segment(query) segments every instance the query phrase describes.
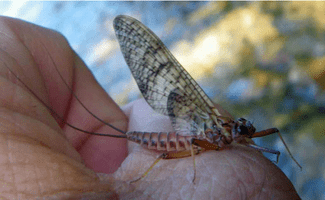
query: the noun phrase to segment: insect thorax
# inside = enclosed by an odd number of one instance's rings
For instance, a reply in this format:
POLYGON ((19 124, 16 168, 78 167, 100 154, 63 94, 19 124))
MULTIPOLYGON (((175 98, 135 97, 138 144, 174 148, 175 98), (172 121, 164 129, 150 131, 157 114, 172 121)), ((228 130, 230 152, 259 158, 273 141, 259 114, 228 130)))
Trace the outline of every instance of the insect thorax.
POLYGON ((256 130, 252 123, 243 118, 239 118, 236 122, 228 118, 223 118, 223 119, 218 122, 220 123, 222 127, 221 128, 217 126, 215 122, 210 122, 205 124, 205 134, 206 138, 209 142, 217 145, 221 148, 229 144, 233 141, 237 142, 238 143, 246 143, 246 138, 252 138, 252 136, 255 132, 256 130))

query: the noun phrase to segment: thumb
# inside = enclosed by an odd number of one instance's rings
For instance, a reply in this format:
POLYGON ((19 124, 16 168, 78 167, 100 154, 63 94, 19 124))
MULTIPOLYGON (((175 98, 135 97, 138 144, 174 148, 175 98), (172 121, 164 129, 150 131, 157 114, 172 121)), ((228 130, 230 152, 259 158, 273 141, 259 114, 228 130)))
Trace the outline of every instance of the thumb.
MULTIPOLYGON (((0 32, 1 36, 0 53, 0 83, 1 87, 0 94, 0 160, 2 168, 0 175, 4 185, 0 190, 2 197, 27 199, 36 198, 61 197, 70 198, 79 197, 83 195, 100 194, 107 197, 114 197, 114 193, 109 190, 106 184, 101 182, 95 172, 85 166, 81 157, 67 138, 67 131, 63 131, 56 121, 41 102, 17 81, 17 77, 8 72, 8 68, 16 72, 21 80, 39 97, 49 106, 56 100, 57 103, 51 108, 58 109, 60 114, 72 115, 76 112, 69 112, 70 100, 69 95, 62 95, 58 89, 65 87, 56 85, 58 81, 51 76, 50 61, 39 53, 39 44, 48 41, 60 48, 64 40, 62 36, 54 32, 22 21, 4 17, 0 17, 0 32), (45 78, 44 73, 49 75, 45 78)), ((64 75, 71 75, 73 63, 67 65, 63 61, 62 66, 70 72, 64 75)), ((67 80, 72 80, 73 76, 69 76, 67 80)), ((62 47, 63 51, 68 50, 62 47)))

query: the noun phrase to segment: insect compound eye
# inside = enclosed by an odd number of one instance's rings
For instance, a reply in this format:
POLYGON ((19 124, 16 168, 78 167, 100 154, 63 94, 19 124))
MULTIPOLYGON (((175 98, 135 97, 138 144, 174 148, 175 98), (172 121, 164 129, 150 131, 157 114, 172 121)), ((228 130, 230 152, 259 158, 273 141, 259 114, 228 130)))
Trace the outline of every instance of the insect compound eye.
POLYGON ((237 128, 237 132, 241 135, 251 135, 256 132, 254 131, 256 130, 252 123, 243 118, 239 118, 237 122, 238 122, 237 128))
POLYGON ((245 135, 250 136, 254 134, 256 130, 254 126, 253 126, 251 122, 247 121, 248 122, 244 124, 240 124, 238 127, 238 131, 240 135, 245 135))
POLYGON ((241 135, 248 135, 249 132, 247 127, 244 125, 239 125, 238 127, 238 131, 240 134, 241 135))

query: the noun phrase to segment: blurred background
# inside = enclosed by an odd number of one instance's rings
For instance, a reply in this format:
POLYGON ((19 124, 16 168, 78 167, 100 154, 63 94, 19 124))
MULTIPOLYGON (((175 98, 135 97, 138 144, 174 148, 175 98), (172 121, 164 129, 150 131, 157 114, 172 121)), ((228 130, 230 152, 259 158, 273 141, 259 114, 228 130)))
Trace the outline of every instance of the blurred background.
MULTIPOLYGON (((157 34, 178 60, 214 101, 220 104, 236 118, 243 117, 252 121, 258 130, 274 127, 280 129, 286 142, 294 156, 303 167, 302 171, 290 158, 277 134, 254 140, 258 145, 278 150, 282 153, 278 165, 292 182, 302 199, 325 199, 325 146, 325 92, 325 2, 320 2, 21 2, 0 2, 0 14, 21 19, 45 27, 56 30, 64 35, 72 47, 87 64, 99 82, 120 106, 142 97, 122 56, 115 36, 112 24, 114 17, 122 13, 138 19, 157 34)), ((277 160, 274 155, 264 154, 272 161, 277 160)))

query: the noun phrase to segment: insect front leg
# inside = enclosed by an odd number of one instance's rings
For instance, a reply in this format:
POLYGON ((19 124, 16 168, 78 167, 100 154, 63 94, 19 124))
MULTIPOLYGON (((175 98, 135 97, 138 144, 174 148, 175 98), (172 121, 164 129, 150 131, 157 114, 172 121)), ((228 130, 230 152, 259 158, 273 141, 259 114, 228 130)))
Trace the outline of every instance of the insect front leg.
MULTIPOLYGON (((289 154, 289 155, 296 164, 302 169, 301 165, 298 163, 291 153, 282 136, 277 128, 272 128, 268 129, 254 133, 251 137, 253 138, 256 137, 261 137, 275 133, 278 133, 279 136, 286 149, 289 154)), ((260 147, 256 145, 250 144, 248 144, 246 145, 252 148, 256 149, 260 151, 272 153, 277 155, 277 164, 278 162, 278 161, 280 153, 279 151, 269 149, 262 147, 260 147)))

